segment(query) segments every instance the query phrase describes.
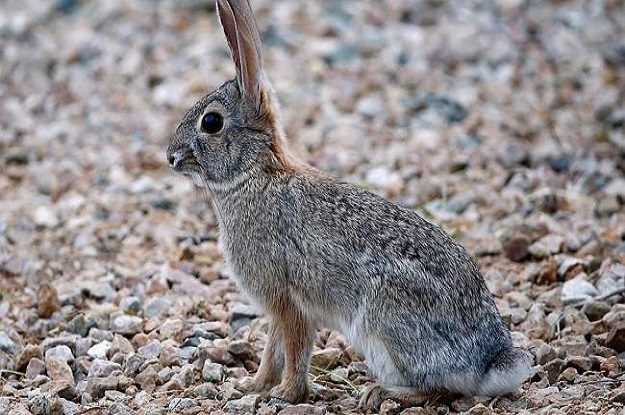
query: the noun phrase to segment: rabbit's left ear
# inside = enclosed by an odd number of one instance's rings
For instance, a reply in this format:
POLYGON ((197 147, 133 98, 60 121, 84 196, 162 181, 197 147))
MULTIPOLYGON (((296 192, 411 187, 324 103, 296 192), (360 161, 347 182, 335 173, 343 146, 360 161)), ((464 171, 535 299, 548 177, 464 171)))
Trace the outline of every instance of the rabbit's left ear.
POLYGON ((227 40, 236 68, 238 85, 241 92, 247 97, 258 111, 261 106, 261 84, 264 76, 263 69, 263 63, 260 36, 252 10, 248 0, 217 0, 217 12, 227 40))

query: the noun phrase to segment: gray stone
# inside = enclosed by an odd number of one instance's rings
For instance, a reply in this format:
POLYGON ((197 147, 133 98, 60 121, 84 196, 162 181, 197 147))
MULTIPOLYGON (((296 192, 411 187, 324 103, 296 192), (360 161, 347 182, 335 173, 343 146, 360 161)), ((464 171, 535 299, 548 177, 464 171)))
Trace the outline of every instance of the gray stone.
POLYGON ((124 315, 120 315, 111 319, 110 326, 111 331, 121 334, 126 335, 131 335, 136 334, 143 331, 143 321, 140 317, 124 315))
POLYGON ((113 372, 117 371, 121 371, 122 368, 120 364, 114 363, 104 359, 96 358, 91 364, 88 375, 88 378, 95 377, 105 377, 110 376, 113 372))
MULTIPOLYGON (((278 414, 281 415, 323 415, 327 412, 325 406, 316 406, 309 404, 297 404, 299 405, 288 406, 281 410, 278 414)), ((382 414, 383 409, 381 405, 380 414, 382 414)), ((397 403, 397 409, 402 407, 397 403)), ((390 412, 384 412, 386 415, 390 414, 390 412)))
POLYGON ((591 283, 586 280, 587 276, 584 272, 576 277, 564 283, 561 294, 561 300, 565 305, 580 302, 585 300, 589 300, 598 295, 598 291, 591 283))
POLYGON ((235 414, 244 414, 253 413, 261 400, 261 396, 258 394, 249 394, 238 399, 232 400, 226 403, 223 409, 226 413, 235 414))
POLYGON ((18 351, 19 347, 17 343, 13 341, 5 331, 0 331, 0 350, 4 351, 10 354, 16 354, 18 351))
POLYGON ((87 287, 88 294, 92 297, 96 299, 110 299, 114 297, 116 293, 115 289, 113 287, 110 282, 106 281, 102 281, 94 284, 90 284, 88 288, 87 287))
POLYGON ((128 313, 137 314, 141 311, 141 303, 138 297, 134 296, 128 296, 130 297, 125 297, 121 299, 120 304, 120 308, 124 313, 128 313))
POLYGON ((207 382, 214 382, 219 383, 223 379, 224 369, 223 365, 216 363, 212 362, 209 360, 205 360, 202 370, 202 378, 207 382))
POLYGON ((197 400, 192 398, 173 398, 170 402, 168 409, 173 412, 181 411, 185 409, 192 408, 198 406, 197 400))
POLYGON ((137 349, 137 353, 149 360, 158 358, 163 348, 161 344, 158 340, 153 340, 145 345, 137 349))
POLYGON ((87 351, 87 355, 95 359, 101 359, 106 358, 107 354, 111 347, 111 341, 104 340, 94 345, 87 351))
POLYGON ((104 394, 106 390, 116 390, 118 386, 118 378, 114 375, 102 378, 94 377, 88 378, 85 392, 97 399, 101 398, 104 394))
POLYGON ((66 362, 66 363, 70 363, 74 361, 74 356, 71 350, 68 346, 64 345, 60 345, 48 349, 45 353, 45 358, 43 359, 47 362, 51 358, 56 358, 66 362))
POLYGON ((35 379, 39 375, 44 373, 45 369, 45 362, 39 358, 33 357, 29 362, 26 368, 25 373, 25 378, 30 380, 35 379))
POLYGON ((168 298, 160 297, 155 297, 147 300, 144 305, 143 310, 143 314, 146 319, 148 319, 166 314, 171 306, 171 302, 168 298))

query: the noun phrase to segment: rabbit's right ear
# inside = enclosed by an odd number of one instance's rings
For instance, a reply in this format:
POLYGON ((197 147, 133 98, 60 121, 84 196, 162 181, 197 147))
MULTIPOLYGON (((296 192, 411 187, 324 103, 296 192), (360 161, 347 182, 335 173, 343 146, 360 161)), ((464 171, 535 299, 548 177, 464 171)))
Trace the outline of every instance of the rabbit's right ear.
POLYGON ((247 97, 258 111, 261 106, 261 89, 264 76, 260 36, 252 10, 248 0, 217 0, 217 12, 227 40, 236 68, 238 85, 241 92, 247 97))

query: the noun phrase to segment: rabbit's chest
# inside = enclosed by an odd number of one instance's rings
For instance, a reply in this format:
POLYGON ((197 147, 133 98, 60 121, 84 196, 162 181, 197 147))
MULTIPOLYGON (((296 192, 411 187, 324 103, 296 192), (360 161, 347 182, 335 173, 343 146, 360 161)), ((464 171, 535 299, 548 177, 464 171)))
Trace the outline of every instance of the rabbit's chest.
POLYGON ((239 285, 249 296, 262 303, 265 296, 275 293, 277 289, 284 286, 284 276, 285 270, 283 258, 279 251, 272 231, 262 224, 257 224, 253 221, 238 221, 234 223, 224 223, 220 230, 220 244, 227 263, 232 270, 239 285))

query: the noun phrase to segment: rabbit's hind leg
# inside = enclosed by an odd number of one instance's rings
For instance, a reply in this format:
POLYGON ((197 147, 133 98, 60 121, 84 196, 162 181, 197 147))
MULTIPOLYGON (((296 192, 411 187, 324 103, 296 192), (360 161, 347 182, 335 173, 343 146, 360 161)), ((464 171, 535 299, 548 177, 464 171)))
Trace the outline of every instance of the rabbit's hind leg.
POLYGON ((378 410, 384 400, 389 399, 396 401, 403 407, 423 406, 441 400, 452 399, 460 395, 450 392, 425 392, 413 387, 397 386, 392 386, 376 384, 372 384, 365 389, 359 403, 359 407, 366 410, 378 410))
POLYGON ((268 340, 264 350, 259 369, 254 377, 247 377, 238 382, 237 387, 241 390, 245 391, 268 392, 273 386, 277 385, 280 381, 284 366, 284 345, 280 328, 275 318, 270 317, 268 332, 268 340))

